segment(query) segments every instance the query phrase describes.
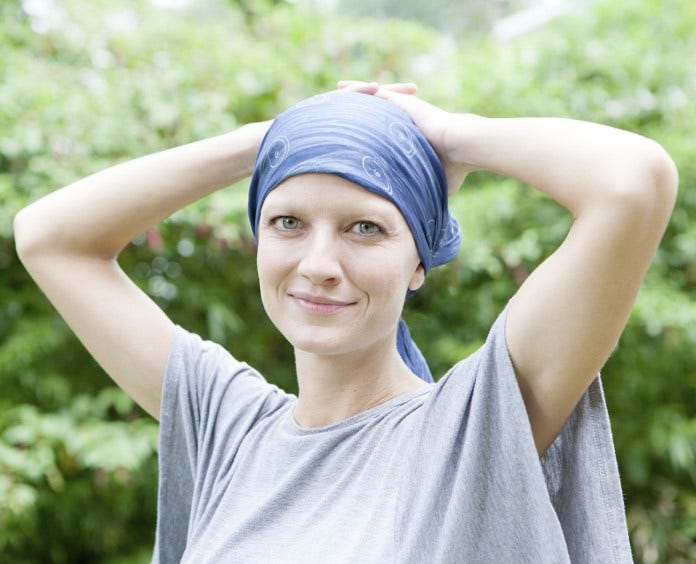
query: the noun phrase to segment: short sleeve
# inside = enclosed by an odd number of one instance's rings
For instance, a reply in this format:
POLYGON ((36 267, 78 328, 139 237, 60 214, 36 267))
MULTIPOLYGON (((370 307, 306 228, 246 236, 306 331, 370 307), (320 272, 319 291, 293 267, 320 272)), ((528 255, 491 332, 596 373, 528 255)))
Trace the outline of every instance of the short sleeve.
POLYGON ((564 531, 569 550, 574 562, 632 562, 622 491, 610 425, 600 377, 598 375, 579 402, 557 438, 541 459, 542 466, 549 494, 564 531))
POLYGON ((171 346, 163 384, 160 421, 159 454, 158 515, 155 549, 152 562, 178 562, 186 546, 189 524, 203 510, 213 494, 215 476, 232 465, 237 451, 246 434, 262 418, 290 400, 290 396, 267 382, 261 375, 246 364, 235 359, 223 348, 177 326, 171 346))
POLYGON ((623 510, 622 497, 605 404, 597 381, 586 393, 542 464, 536 451, 531 428, 507 346, 505 328, 506 308, 495 322, 484 345, 469 358, 457 364, 438 383, 435 391, 424 406, 423 421, 414 458, 409 463, 409 479, 418 481, 417 494, 404 509, 404 514, 431 514, 433 519, 416 524, 405 517, 403 525, 409 534, 420 534, 425 540, 421 554, 404 555, 404 561, 415 561, 437 551, 437 547, 428 547, 431 538, 447 539, 441 545, 450 547, 445 561, 484 561, 493 552, 500 561, 532 562, 631 562, 631 556, 623 510))

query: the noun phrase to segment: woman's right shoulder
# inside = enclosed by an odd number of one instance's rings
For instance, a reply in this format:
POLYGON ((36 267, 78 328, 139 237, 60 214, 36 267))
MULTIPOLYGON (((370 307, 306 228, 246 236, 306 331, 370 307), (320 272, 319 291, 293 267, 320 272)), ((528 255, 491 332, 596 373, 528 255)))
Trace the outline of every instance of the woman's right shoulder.
POLYGON ((162 413, 177 413, 201 422, 211 417, 230 419, 229 424, 233 424, 233 420, 251 413, 258 417, 278 409, 294 397, 267 381, 260 372, 245 362, 238 360, 223 346, 177 325, 175 328, 165 372, 162 395, 162 413))
POLYGON ((239 360, 223 346, 196 333, 188 330, 179 325, 175 325, 166 367, 166 376, 180 374, 191 377, 201 378, 218 377, 224 375, 228 378, 240 375, 246 376, 265 383, 265 379, 260 373, 245 362, 239 360))

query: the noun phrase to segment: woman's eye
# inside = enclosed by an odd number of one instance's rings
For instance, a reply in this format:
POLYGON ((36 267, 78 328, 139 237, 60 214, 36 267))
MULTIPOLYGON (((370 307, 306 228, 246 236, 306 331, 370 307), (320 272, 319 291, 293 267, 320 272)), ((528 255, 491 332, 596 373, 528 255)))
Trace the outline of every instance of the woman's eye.
POLYGON ((283 216, 273 219, 273 225, 277 228, 283 230, 293 230, 298 228, 300 224, 299 220, 297 218, 290 216, 283 216))
POLYGON ((354 225, 353 230, 361 235, 374 235, 380 233, 382 230, 377 224, 370 221, 359 221, 354 225))

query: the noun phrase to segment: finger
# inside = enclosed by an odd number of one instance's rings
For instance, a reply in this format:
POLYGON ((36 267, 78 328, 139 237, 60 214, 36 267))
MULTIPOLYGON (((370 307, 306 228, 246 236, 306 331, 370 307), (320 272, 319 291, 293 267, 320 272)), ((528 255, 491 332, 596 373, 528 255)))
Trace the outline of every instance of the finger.
MULTIPOLYGON (((401 82, 397 83, 380 84, 379 87, 386 90, 408 94, 416 94, 418 88, 416 84, 412 82, 401 82)), ((375 82, 370 82, 354 80, 338 80, 337 85, 338 89, 347 89, 364 88, 368 85, 372 86, 379 83, 375 82)))
POLYGON ((380 88, 391 91, 398 92, 405 94, 416 94, 418 89, 417 84, 410 82, 405 83, 391 83, 380 85, 380 88))
POLYGON ((399 92, 380 88, 376 94, 379 97, 381 97, 395 104, 411 115, 412 118, 425 118, 442 115, 445 111, 414 95, 406 94, 399 92))
POLYGON ((360 91, 375 91, 379 88, 379 84, 376 82, 372 82, 353 80, 339 80, 337 83, 337 87, 339 90, 360 91))
POLYGON ((380 87, 375 95, 393 103, 401 108, 408 113, 419 113, 419 111, 424 109, 430 104, 428 104, 416 96, 402 92, 397 90, 380 87))
POLYGON ((340 89, 345 88, 345 87, 357 84, 364 84, 368 83, 366 81, 348 80, 338 80, 337 83, 337 88, 340 89))

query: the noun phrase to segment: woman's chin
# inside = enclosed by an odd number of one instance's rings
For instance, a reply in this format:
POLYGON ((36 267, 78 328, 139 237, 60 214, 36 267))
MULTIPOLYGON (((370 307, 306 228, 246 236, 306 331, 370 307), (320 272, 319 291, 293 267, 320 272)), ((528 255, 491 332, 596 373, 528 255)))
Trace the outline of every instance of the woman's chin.
POLYGON ((325 356, 333 356, 349 354, 354 352, 358 352, 365 347, 363 343, 356 342, 355 336, 344 328, 337 330, 335 328, 317 327, 310 330, 305 326, 302 331, 292 331, 283 332, 284 336, 297 352, 325 356))
POLYGON ((305 337, 300 339, 288 340, 295 350, 297 352, 322 356, 333 356, 347 354, 355 350, 346 345, 345 341, 339 341, 327 339, 309 339, 305 337))

